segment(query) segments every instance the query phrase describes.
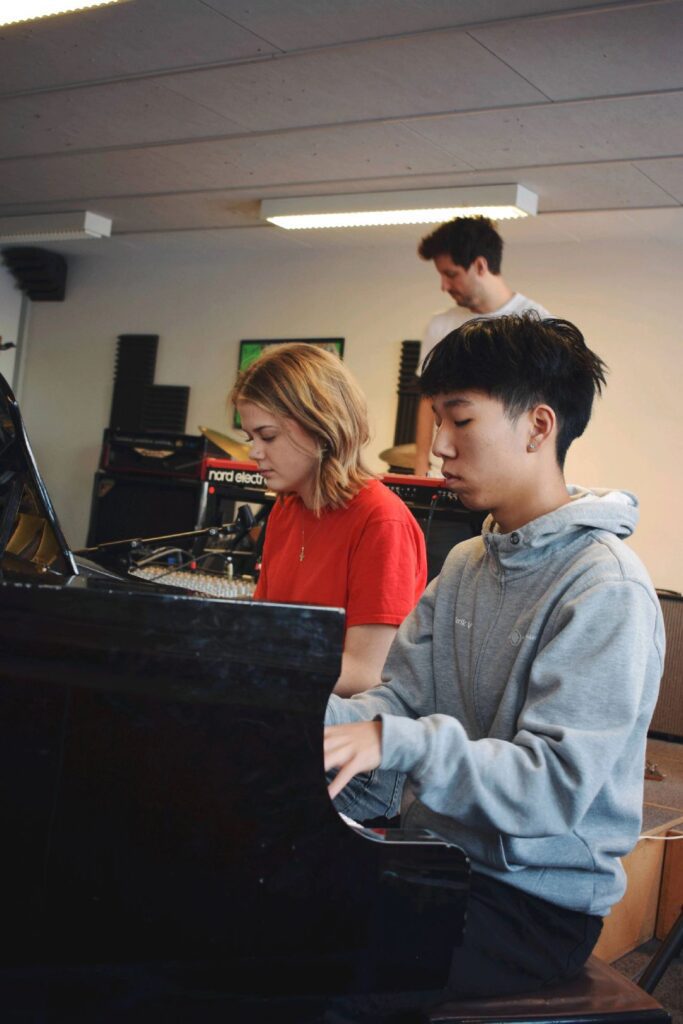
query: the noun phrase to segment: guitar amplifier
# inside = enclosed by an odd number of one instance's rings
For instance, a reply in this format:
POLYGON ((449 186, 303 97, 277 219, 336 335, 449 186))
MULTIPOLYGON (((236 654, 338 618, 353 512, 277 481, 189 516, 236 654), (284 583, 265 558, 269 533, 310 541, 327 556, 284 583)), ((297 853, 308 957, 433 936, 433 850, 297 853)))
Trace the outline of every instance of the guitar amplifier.
POLYGON ((132 537, 148 537, 190 531, 208 526, 218 525, 232 519, 232 507, 227 509, 225 518, 210 518, 221 511, 207 506, 208 487, 203 474, 208 454, 218 450, 206 436, 153 432, 132 432, 109 427, 104 434, 99 470, 95 473, 87 544, 93 546, 132 537))
POLYGON ((100 464, 100 470, 109 474, 141 474, 200 480, 202 476, 203 460, 219 449, 204 435, 194 435, 152 432, 131 432, 116 428, 107 428, 104 433, 100 464))
POLYGON ((650 726, 649 733, 668 739, 683 741, 683 596, 676 592, 657 590, 664 619, 666 638, 665 666, 658 699, 650 726))
POLYGON ((454 545, 479 534, 487 513, 467 509, 453 493, 445 487, 443 478, 425 478, 392 473, 382 476, 382 482, 402 499, 410 510, 424 533, 427 552, 428 572, 428 582, 440 572, 446 557, 454 545))
POLYGON ((177 476, 98 471, 95 475, 91 506, 87 543, 89 547, 130 538, 142 538, 187 532, 215 524, 207 519, 206 500, 206 485, 200 480, 177 476))

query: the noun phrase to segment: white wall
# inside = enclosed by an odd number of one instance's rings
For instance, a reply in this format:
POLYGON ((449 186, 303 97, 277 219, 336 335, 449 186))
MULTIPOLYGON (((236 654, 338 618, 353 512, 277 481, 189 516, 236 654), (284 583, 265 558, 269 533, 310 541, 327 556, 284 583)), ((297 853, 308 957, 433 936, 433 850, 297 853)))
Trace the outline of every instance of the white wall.
MULTIPOLYGON (((392 443, 401 339, 417 338, 431 313, 445 306, 433 267, 416 260, 413 243, 367 248, 279 242, 261 248, 244 233, 228 248, 229 232, 199 242, 182 236, 151 248, 117 242, 70 259, 66 302, 33 305, 22 407, 38 460, 65 530, 74 547, 85 542, 92 478, 110 405, 116 336, 121 333, 159 333, 156 383, 191 385, 188 433, 200 424, 224 431, 229 424, 224 399, 235 374, 239 338, 342 335, 346 340, 346 360, 370 399, 374 425, 370 464, 382 470, 377 453, 392 443)), ((683 248, 657 242, 599 241, 507 246, 504 270, 512 286, 541 302, 554 313, 574 320, 611 369, 608 387, 584 438, 570 451, 566 474, 571 482, 627 488, 638 493, 642 503, 641 525, 632 543, 648 567, 656 585, 683 590, 683 558, 679 536, 681 438, 678 390, 681 377, 681 348, 676 297, 683 270, 683 248)))

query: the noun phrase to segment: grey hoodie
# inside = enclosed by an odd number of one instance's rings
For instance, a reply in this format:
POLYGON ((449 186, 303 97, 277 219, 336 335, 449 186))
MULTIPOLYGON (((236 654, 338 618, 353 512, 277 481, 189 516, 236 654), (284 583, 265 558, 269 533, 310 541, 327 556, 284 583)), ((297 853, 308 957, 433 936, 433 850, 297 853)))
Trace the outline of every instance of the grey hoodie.
POLYGON ((556 904, 600 916, 624 895, 625 876, 619 859, 636 844, 641 825, 645 743, 663 666, 664 630, 658 599, 643 565, 621 539, 632 533, 638 518, 637 501, 632 494, 568 488, 573 501, 511 533, 500 534, 489 516, 481 536, 456 546, 416 608, 399 629, 385 665, 382 686, 347 700, 331 697, 327 723, 382 718, 382 768, 407 772, 402 824, 428 828, 458 843, 470 856, 473 868, 556 904))

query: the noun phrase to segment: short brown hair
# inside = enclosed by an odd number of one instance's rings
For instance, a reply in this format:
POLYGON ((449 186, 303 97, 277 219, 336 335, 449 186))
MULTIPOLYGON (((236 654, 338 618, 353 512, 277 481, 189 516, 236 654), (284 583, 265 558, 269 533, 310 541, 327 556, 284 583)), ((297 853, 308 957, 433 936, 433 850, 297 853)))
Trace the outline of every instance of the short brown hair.
POLYGON ((482 216, 456 218, 441 225, 422 239, 418 247, 418 254, 424 260, 432 260, 442 255, 449 255, 454 264, 468 269, 478 256, 486 258, 489 271, 495 275, 500 275, 503 249, 503 241, 494 224, 490 219, 482 216))
POLYGON ((313 510, 318 514, 324 507, 339 508, 347 504, 372 476, 362 461, 362 447, 370 440, 366 401, 356 381, 342 363, 339 357, 317 345, 304 343, 285 343, 269 348, 247 368, 239 374, 229 398, 235 404, 239 401, 251 402, 276 416, 294 420, 318 442, 320 459, 313 497, 313 510))

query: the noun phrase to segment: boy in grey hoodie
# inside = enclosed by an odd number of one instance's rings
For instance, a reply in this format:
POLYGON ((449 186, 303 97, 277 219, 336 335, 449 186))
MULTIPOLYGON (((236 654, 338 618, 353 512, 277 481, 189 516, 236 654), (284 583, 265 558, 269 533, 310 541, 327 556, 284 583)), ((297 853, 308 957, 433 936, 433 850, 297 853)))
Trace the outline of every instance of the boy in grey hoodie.
MULTIPOLYGON (((434 454, 442 459, 446 485, 469 509, 490 510, 481 537, 457 545, 413 612, 400 628, 384 668, 382 686, 347 700, 331 697, 325 734, 325 769, 338 771, 330 786, 331 796, 352 792, 361 774, 367 808, 389 769, 407 775, 401 806, 402 826, 425 827, 459 844, 470 857, 473 873, 464 944, 453 951, 450 988, 467 995, 520 991, 575 973, 591 952, 605 915, 624 893, 626 879, 619 859, 634 846, 640 831, 646 734, 663 666, 664 633, 658 599, 643 565, 622 540, 632 533, 639 516, 634 495, 567 487, 562 471, 567 448, 588 424, 594 396, 604 383, 605 367, 571 323, 528 315, 471 321, 445 337, 431 353, 421 376, 421 391, 432 398, 437 426, 434 454)), ((363 818, 363 802, 355 801, 353 816, 363 818)))

